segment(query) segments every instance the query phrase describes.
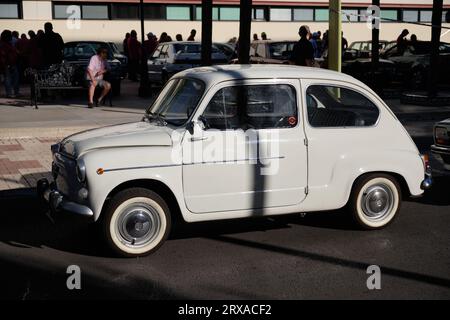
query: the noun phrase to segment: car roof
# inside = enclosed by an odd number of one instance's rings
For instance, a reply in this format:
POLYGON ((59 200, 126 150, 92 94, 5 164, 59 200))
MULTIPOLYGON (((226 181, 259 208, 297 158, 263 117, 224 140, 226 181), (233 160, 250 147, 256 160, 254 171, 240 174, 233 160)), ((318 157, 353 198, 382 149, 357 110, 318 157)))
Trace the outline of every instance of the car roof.
POLYGON ((341 73, 325 69, 317 68, 288 65, 282 65, 260 64, 248 65, 233 64, 229 65, 220 65, 205 67, 199 67, 190 69, 177 73, 173 78, 184 77, 196 78, 203 81, 208 85, 223 81, 232 80, 257 79, 272 79, 283 78, 298 79, 305 78, 321 79, 356 82, 359 83, 359 81, 348 75, 341 73))
POLYGON ((263 44, 280 43, 295 43, 299 41, 297 40, 254 40, 250 43, 255 44, 263 44))

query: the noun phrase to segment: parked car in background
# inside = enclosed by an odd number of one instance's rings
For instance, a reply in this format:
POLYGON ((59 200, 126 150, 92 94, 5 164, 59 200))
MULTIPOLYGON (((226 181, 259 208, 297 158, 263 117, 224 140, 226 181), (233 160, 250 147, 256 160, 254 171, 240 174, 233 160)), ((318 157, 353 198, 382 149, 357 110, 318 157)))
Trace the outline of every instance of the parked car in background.
POLYGON ((431 167, 433 171, 441 175, 450 175, 450 119, 446 119, 446 120, 436 123, 433 130, 434 136, 434 143, 431 147, 431 156, 430 161, 431 167))
MULTIPOLYGON (((352 42, 345 52, 347 55, 347 59, 366 58, 371 58, 372 42, 370 41, 354 41, 356 42, 352 42)), ((381 40, 379 42, 379 51, 381 52, 389 41, 381 40)))
POLYGON ((52 213, 62 210, 98 223, 110 248, 121 256, 141 256, 157 250, 169 235, 172 219, 180 219, 190 222, 276 215, 291 213, 331 210, 344 207, 362 229, 379 229, 389 224, 399 213, 402 197, 418 196, 432 184, 425 171, 426 163, 405 129, 385 103, 366 85, 345 74, 321 69, 276 65, 226 65, 190 69, 176 74, 167 83, 141 121, 90 130, 72 135, 52 146, 53 160, 52 170, 54 181, 40 180, 37 187, 39 195, 48 201, 52 213))
POLYGON ((251 43, 250 54, 250 63, 255 64, 288 64, 296 41, 282 41, 262 40, 258 40, 251 43))
POLYGON ((227 58, 228 62, 230 62, 232 60, 237 58, 237 55, 236 48, 235 44, 227 43, 213 43, 214 46, 223 53, 227 58))
MULTIPOLYGON (((426 88, 429 74, 431 41, 418 41, 415 43, 409 43, 409 44, 404 51, 399 51, 397 45, 393 45, 390 49, 382 53, 381 57, 395 63, 395 80, 400 82, 407 86, 415 89, 426 88)), ((450 71, 450 44, 441 42, 439 48, 439 58, 438 62, 439 66, 437 69, 438 73, 438 82, 441 84, 450 84, 449 69, 450 71)))
MULTIPOLYGON (((187 42, 168 42, 159 44, 152 56, 148 60, 148 75, 150 83, 164 84, 175 74, 181 71, 201 65, 201 42, 187 42)), ((215 46, 213 44, 211 57, 213 64, 227 64, 228 60, 227 56, 215 46)))
POLYGON ((74 79, 77 84, 83 86, 87 85, 86 74, 86 70, 91 57, 96 54, 97 49, 101 46, 108 48, 108 58, 109 72, 105 76, 105 80, 108 80, 112 86, 112 91, 114 95, 120 95, 122 74, 121 67, 121 62, 115 58, 111 49, 107 42, 93 41, 74 41, 64 43, 64 62, 73 65, 75 68, 74 79))
POLYGON ((113 42, 108 42, 108 46, 109 45, 115 59, 119 60, 121 64, 120 68, 121 70, 121 76, 123 79, 126 78, 128 70, 128 57, 121 53, 117 45, 113 42))

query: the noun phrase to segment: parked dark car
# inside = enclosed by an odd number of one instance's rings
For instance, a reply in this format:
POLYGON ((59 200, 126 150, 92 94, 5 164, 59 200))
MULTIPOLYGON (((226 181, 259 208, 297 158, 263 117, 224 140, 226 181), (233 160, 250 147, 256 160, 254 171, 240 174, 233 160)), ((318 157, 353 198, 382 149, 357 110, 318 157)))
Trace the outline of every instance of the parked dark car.
POLYGON ((435 124, 433 129, 434 137, 434 143, 431 147, 431 153, 430 164, 433 172, 442 175, 446 175, 450 176, 450 118, 442 121, 435 124))
POLYGON ((280 41, 262 40, 258 40, 251 43, 250 54, 250 63, 263 64, 288 64, 292 52, 296 41, 280 41))
POLYGON ((74 79, 75 83, 81 86, 87 86, 86 69, 92 56, 96 54, 97 49, 101 46, 108 48, 108 58, 109 72, 105 74, 105 79, 111 83, 112 87, 112 91, 114 95, 120 95, 121 85, 121 62, 115 57, 107 42, 93 41, 76 41, 72 42, 66 42, 64 46, 64 62, 75 66, 75 70, 74 79))
MULTIPOLYGON (((410 43, 404 50, 398 50, 398 45, 393 45, 390 49, 386 51, 380 56, 395 63, 395 80, 402 82, 405 86, 416 89, 421 88, 425 88, 428 80, 430 57, 431 41, 418 41, 414 43, 410 43)), ((438 82, 441 84, 450 84, 450 78, 448 75, 450 68, 450 44, 441 42, 439 48, 439 53, 438 82)))
MULTIPOLYGON (((201 65, 201 42, 166 42, 158 45, 152 56, 148 61, 148 73, 149 81, 152 83, 164 84, 173 75, 181 71, 201 65)), ((228 60, 224 53, 223 53, 213 45, 211 58, 213 64, 227 64, 228 60)))
POLYGON ((372 87, 377 87, 377 88, 389 86, 392 82, 394 78, 395 70, 395 65, 392 61, 384 59, 379 59, 378 68, 374 76, 372 73, 372 62, 371 58, 359 58, 347 60, 344 58, 342 62, 342 72, 350 75, 372 87))
MULTIPOLYGON (((352 42, 348 48, 345 53, 347 57, 351 58, 351 59, 362 58, 370 58, 371 56, 372 45, 372 41, 354 41, 356 42, 352 42)), ((389 42, 384 40, 380 40, 379 43, 379 51, 381 52, 384 48, 389 42)))
POLYGON ((127 74, 128 66, 128 58, 122 53, 120 51, 117 45, 113 42, 108 42, 108 46, 109 45, 115 59, 119 60, 121 64, 121 75, 122 79, 126 78, 127 74))

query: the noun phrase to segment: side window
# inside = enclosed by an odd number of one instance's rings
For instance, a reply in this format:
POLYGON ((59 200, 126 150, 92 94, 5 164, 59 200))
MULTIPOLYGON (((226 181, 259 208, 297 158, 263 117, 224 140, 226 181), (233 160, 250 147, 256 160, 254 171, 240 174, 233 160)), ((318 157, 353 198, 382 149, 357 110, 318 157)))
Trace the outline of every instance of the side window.
POLYGON ((167 58, 168 56, 168 52, 167 54, 168 49, 168 45, 164 45, 161 50, 160 58, 167 58))
POLYGON ((159 58, 161 52, 162 46, 158 46, 153 53, 152 58, 156 59, 159 58))
POLYGON ((211 100, 205 110, 203 117, 209 128, 224 130, 229 129, 251 129, 285 128, 294 127, 297 123, 297 107, 295 89, 288 85, 281 84, 279 85, 256 85, 227 87, 219 90, 211 100))
POLYGON ((313 85, 307 88, 306 97, 308 115, 308 119, 311 126, 316 127, 357 127, 372 126, 377 122, 379 115, 379 110, 376 105, 363 95, 353 90, 335 86, 317 85, 313 85))

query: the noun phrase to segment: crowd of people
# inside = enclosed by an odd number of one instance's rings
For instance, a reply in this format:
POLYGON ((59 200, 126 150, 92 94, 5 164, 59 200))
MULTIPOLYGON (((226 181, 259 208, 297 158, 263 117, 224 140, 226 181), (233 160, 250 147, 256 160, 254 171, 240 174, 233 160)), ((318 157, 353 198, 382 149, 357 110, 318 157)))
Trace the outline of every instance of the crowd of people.
POLYGON ((13 98, 20 95, 20 83, 24 78, 24 70, 29 67, 37 69, 43 69, 48 68, 51 64, 61 63, 63 56, 63 51, 64 43, 61 36, 53 31, 53 25, 48 21, 44 26, 44 30, 39 30, 36 32, 32 30, 28 31, 28 36, 24 33, 19 36, 19 31, 3 30, 0 36, 0 74, 3 78, 3 81, 5 86, 6 96, 13 98))

